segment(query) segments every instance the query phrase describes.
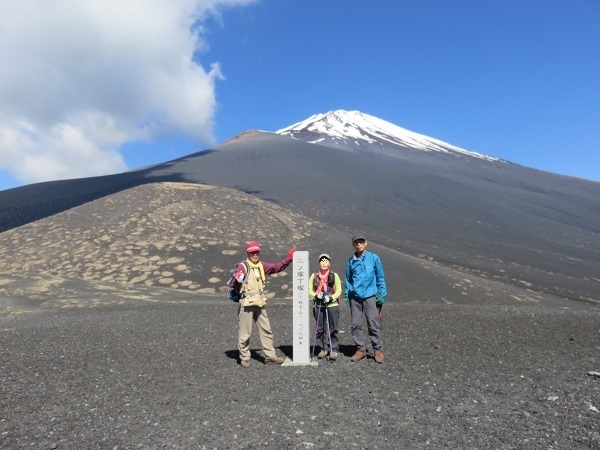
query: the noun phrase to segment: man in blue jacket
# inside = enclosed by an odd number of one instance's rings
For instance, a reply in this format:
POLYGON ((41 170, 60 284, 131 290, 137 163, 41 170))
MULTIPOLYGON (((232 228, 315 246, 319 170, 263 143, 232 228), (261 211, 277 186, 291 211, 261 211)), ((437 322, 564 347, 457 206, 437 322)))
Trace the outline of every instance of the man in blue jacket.
POLYGON ((348 260, 345 277, 345 289, 346 305, 351 307, 352 336, 357 348, 356 353, 352 356, 351 361, 358 362, 367 356, 366 340, 363 331, 362 318, 364 313, 366 317, 369 335, 374 352, 375 362, 382 363, 384 359, 383 346, 381 335, 381 324, 378 312, 385 301, 387 292, 384 273, 380 258, 376 254, 366 251, 367 243, 364 233, 358 233, 352 237, 352 244, 356 253, 348 260))

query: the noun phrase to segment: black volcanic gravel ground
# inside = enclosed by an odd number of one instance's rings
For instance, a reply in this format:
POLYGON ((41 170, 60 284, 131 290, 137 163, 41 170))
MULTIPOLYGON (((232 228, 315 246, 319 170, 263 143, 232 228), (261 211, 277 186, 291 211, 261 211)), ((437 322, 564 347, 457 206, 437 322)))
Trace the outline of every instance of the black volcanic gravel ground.
MULTIPOLYGON (((78 310, 41 309, 23 314, 0 314, 0 448, 105 448, 112 449, 157 448, 536 448, 545 449, 600 448, 600 379, 587 373, 600 370, 600 310, 596 308, 571 310, 562 308, 386 304, 383 321, 386 363, 378 365, 371 358, 353 364, 348 309, 343 307, 341 320, 343 357, 335 363, 321 362, 316 366, 268 367, 261 363, 257 332, 253 336, 254 358, 250 370, 237 365, 236 336, 236 306, 222 298, 189 296, 187 303, 132 301, 125 305, 109 305, 78 310)), ((273 300, 268 308, 279 352, 292 357, 292 309, 290 301, 273 300)))

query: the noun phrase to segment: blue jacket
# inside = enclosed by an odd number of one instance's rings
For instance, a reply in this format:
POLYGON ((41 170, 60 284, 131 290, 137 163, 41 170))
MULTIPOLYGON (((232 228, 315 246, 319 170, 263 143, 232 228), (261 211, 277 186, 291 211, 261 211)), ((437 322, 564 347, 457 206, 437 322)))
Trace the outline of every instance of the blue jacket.
POLYGON ((349 258, 345 276, 345 292, 346 298, 365 299, 374 296, 379 293, 381 297, 386 297, 387 292, 384 273, 380 258, 375 254, 368 251, 364 253, 364 258, 357 257, 356 254, 349 258))

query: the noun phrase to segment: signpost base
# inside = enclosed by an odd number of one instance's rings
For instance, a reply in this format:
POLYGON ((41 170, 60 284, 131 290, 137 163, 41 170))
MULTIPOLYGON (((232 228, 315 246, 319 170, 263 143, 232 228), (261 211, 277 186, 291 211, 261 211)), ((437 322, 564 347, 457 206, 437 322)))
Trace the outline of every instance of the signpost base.
POLYGON ((287 367, 300 366, 317 366, 318 362, 316 360, 312 360, 312 359, 306 362, 293 362, 293 360, 289 358, 285 358, 287 359, 280 365, 287 367))

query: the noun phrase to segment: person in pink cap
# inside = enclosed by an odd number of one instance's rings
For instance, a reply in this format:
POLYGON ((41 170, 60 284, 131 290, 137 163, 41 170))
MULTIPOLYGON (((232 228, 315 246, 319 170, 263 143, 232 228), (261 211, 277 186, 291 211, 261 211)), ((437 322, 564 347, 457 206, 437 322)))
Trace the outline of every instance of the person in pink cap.
POLYGON ((239 284, 242 297, 239 302, 239 327, 238 346, 240 358, 240 363, 243 368, 249 368, 251 356, 249 344, 252 331, 253 322, 256 323, 261 343, 265 355, 264 364, 280 364, 284 362, 285 358, 277 356, 273 344, 273 335, 266 309, 266 303, 265 276, 283 271, 292 261, 294 249, 290 249, 287 257, 278 263, 260 262, 260 255, 261 250, 258 242, 253 241, 246 244, 247 260, 237 265, 234 274, 235 282, 239 284))

